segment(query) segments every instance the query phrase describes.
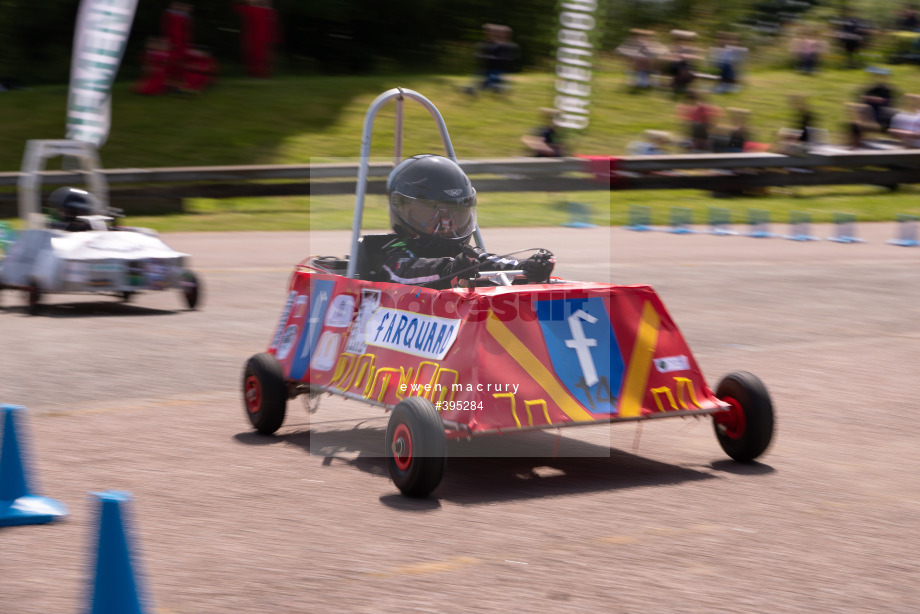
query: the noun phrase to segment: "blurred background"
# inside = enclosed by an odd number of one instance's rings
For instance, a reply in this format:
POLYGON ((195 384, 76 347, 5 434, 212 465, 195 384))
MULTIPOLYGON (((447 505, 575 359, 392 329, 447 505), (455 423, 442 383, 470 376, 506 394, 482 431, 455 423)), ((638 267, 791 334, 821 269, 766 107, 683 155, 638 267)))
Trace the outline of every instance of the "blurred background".
MULTIPOLYGON (((104 168, 304 163, 352 160, 358 155, 364 113, 376 94, 397 86, 412 88, 432 100, 443 114, 460 158, 577 155, 607 156, 705 152, 760 151, 800 154, 815 148, 838 150, 898 149, 920 145, 920 126, 905 131, 899 126, 915 115, 915 84, 920 65, 920 27, 914 3, 901 0, 599 0, 593 10, 589 125, 580 131, 552 126, 557 100, 556 53, 562 5, 550 0, 378 2, 374 0, 245 0, 200 0, 188 3, 140 0, 112 94, 112 128, 100 154, 104 168), (177 53, 183 58, 176 73, 172 67, 177 53)), ((18 171, 26 140, 64 138, 72 44, 79 0, 45 0, 40 11, 24 0, 0 0, 0 171, 18 171)), ((829 187, 799 189, 795 195, 838 200, 806 203, 811 210, 852 210, 868 219, 890 219, 894 210, 876 216, 874 204, 892 196, 879 188, 829 187)), ((424 110, 407 108, 406 153, 440 149, 437 132, 424 110)), ((383 121, 375 133, 373 156, 387 157, 392 148, 392 122, 383 121)), ((630 202, 684 202, 688 194, 671 190, 627 197, 630 202)), ((284 198, 275 198, 267 208, 284 207, 284 198)), ((916 205, 898 205, 898 211, 915 211, 916 205)), ((896 197, 912 193, 908 185, 896 197)), ((776 189, 770 196, 790 196, 776 189)))
MULTIPOLYGON (((546 68, 552 61, 557 20, 557 3, 553 0, 472 0, 457 2, 417 0, 386 4, 371 0, 319 0, 307 3, 290 0, 274 0, 274 8, 280 17, 279 70, 296 74, 363 74, 396 71, 455 72, 470 69, 470 55, 485 22, 509 25, 521 50, 520 64, 525 69, 546 68)), ((697 32, 705 42, 725 30, 736 30, 746 45, 758 49, 758 65, 780 67, 786 61, 777 45, 792 24, 809 23, 824 27, 849 10, 863 20, 867 27, 884 31, 896 27, 899 14, 911 5, 900 0, 601 0, 594 15, 602 23, 596 43, 601 50, 613 52, 632 28, 679 28, 697 32)), ((69 73, 71 44, 79 0, 45 0, 40 11, 28 0, 3 0, 0 4, 0 75, 27 85, 66 82, 69 73)), ((206 46, 220 61, 224 75, 243 74, 240 59, 240 18, 234 2, 223 0, 197 0, 192 6, 194 43, 206 46)), ((159 34, 168 2, 143 0, 138 3, 132 33, 119 77, 135 78, 141 73, 141 55, 146 37, 159 34)), ((871 44, 878 53, 891 53, 897 40, 882 35, 871 44)))

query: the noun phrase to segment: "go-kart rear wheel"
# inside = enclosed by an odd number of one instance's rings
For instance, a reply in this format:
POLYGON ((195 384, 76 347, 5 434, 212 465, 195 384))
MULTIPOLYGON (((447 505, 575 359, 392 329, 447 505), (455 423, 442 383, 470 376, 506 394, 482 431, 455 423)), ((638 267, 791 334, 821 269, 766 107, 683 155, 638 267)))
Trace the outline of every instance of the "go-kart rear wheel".
POLYGON ((731 410, 713 415, 713 423, 718 442, 729 457, 740 462, 751 462, 761 455, 768 447, 772 439, 774 428, 774 414, 772 402, 765 386, 759 378, 752 373, 740 371, 727 374, 719 384, 715 393, 717 397, 731 406, 731 410))
POLYGON ((260 353, 251 357, 247 362, 243 377, 243 394, 244 408, 253 427, 261 434, 271 435, 280 428, 285 418, 287 398, 287 390, 281 365, 273 355, 266 353, 260 353))
POLYGON ((402 494, 412 497, 426 497, 439 485, 444 472, 446 452, 446 440, 444 427, 439 414, 431 402, 421 397, 409 397, 396 405, 388 422, 385 441, 387 466, 390 477, 402 494))
POLYGON ((42 292, 36 280, 32 280, 30 284, 26 289, 28 302, 28 313, 31 315, 38 315, 41 309, 41 300, 42 292))
POLYGON ((191 271, 185 271, 180 282, 180 288, 186 302, 188 309, 195 310, 200 300, 203 293, 202 285, 197 276, 191 271))

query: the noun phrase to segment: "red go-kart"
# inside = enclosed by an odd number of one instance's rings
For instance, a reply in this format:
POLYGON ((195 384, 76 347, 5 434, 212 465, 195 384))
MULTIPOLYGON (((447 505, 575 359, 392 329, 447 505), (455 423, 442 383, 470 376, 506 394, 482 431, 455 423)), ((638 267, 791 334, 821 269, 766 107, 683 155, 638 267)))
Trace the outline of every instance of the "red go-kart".
MULTIPOLYGON (((444 122, 434 105, 415 91, 397 88, 381 94, 370 106, 365 120, 350 259, 316 258, 296 266, 287 301, 267 351, 250 357, 243 373, 243 395, 246 414, 258 433, 271 434, 282 426, 288 400, 302 394, 328 393, 382 407, 391 412, 384 441, 387 467, 394 483, 405 496, 426 496, 437 487, 444 473, 447 440, 577 425, 705 415, 712 415, 718 442, 731 459, 750 463, 770 445, 774 423, 772 402, 763 383, 750 372, 735 372, 725 376, 714 391, 708 385, 688 346, 655 291, 650 286, 567 281, 554 278, 547 283, 527 284, 520 272, 482 273, 465 287, 443 290, 374 281, 369 272, 375 248, 390 235, 360 235, 373 119, 381 105, 395 98, 397 126, 401 132, 403 99, 410 98, 422 104, 437 122, 448 157, 456 160, 444 122)), ((474 240, 483 244, 477 228, 474 240)), ((395 158, 400 158, 398 137, 395 158)))

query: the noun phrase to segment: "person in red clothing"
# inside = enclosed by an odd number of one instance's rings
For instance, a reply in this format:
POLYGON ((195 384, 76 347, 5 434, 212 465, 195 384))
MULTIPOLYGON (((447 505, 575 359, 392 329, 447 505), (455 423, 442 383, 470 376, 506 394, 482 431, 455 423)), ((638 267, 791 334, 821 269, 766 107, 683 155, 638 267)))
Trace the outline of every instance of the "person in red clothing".
POLYGON ((135 93, 146 95, 161 95, 167 91, 166 77, 169 58, 168 45, 167 41, 161 37, 148 37, 143 57, 143 76, 133 84, 132 89, 135 93))
POLYGON ((276 11, 271 5, 270 0, 248 0, 244 3, 237 3, 236 9, 240 15, 242 22, 242 52, 247 74, 252 77, 267 78, 271 76, 272 72, 275 45, 280 41, 280 30, 278 26, 276 11))
POLYGON ((206 49, 200 46, 194 46, 186 51, 182 87, 182 91, 186 93, 198 93, 202 92, 212 85, 216 78, 218 70, 218 62, 206 49))
POLYGON ((691 90, 686 93, 686 102, 677 104, 676 111, 678 119, 682 121, 686 127, 688 139, 688 148, 694 153, 711 151, 711 133, 717 121, 723 114, 721 108, 716 105, 708 104, 702 94, 691 90))
POLYGON ((166 70, 166 83, 168 88, 175 89, 182 87, 186 54, 192 44, 193 33, 192 8, 189 3, 173 1, 164 13, 161 22, 162 34, 168 45, 168 60, 166 70))

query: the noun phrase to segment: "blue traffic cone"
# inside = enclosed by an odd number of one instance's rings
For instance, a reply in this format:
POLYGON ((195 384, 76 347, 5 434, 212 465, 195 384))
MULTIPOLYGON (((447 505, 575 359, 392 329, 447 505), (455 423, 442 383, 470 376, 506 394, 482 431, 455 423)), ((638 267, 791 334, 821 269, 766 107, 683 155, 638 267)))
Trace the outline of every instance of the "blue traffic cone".
POLYGON ((135 579, 133 560, 129 535, 126 534, 121 513, 121 504, 131 500, 130 492, 107 491, 100 493, 92 493, 101 501, 99 538, 96 552, 95 571, 90 614, 142 614, 143 610, 140 597, 139 584, 135 579))
POLYGON ((30 485, 16 430, 16 415, 26 412, 24 407, 12 405, 1 405, 3 416, 3 439, 0 451, 0 526, 6 526, 47 523, 67 516, 67 508, 61 503, 53 499, 30 494, 30 485))

